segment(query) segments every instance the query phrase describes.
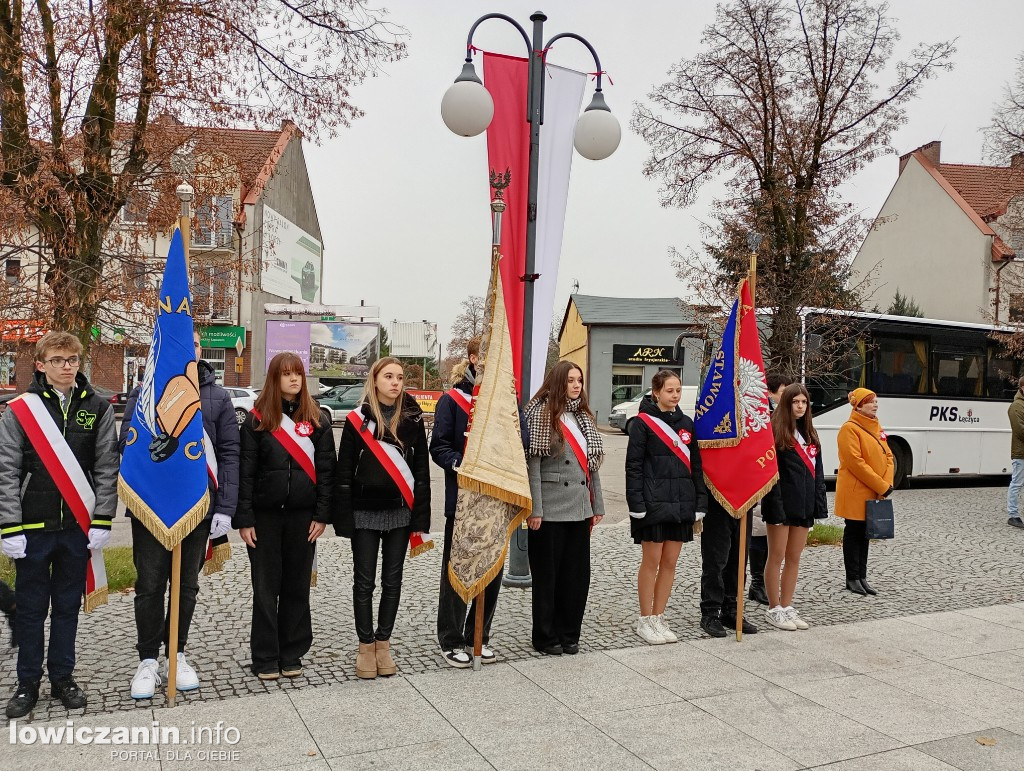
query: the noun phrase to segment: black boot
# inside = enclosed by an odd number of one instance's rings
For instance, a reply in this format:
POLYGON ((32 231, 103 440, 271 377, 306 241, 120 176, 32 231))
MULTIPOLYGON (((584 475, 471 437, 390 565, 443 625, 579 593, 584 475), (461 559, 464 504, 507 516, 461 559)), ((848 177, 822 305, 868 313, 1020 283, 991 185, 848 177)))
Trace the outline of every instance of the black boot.
POLYGON ((717 615, 706 615, 702 617, 700 624, 702 630, 712 637, 721 638, 728 636, 728 632, 717 615))
POLYGON ((748 599, 765 605, 769 604, 765 589, 764 578, 764 573, 767 557, 767 550, 753 549, 750 550, 750 586, 748 592, 748 599))
POLYGON ((877 591, 869 584, 865 578, 860 578, 859 582, 861 586, 867 594, 873 596, 877 595, 877 591))
POLYGON ((66 677, 56 682, 52 683, 51 693, 51 697, 60 700, 66 709, 81 709, 85 707, 87 702, 87 698, 85 694, 71 677, 66 677))
POLYGON ((39 681, 19 681, 14 695, 8 702, 6 708, 6 717, 10 719, 20 718, 30 713, 38 701, 39 689, 39 681))
POLYGON ((859 595, 867 596, 867 592, 864 588, 859 579, 847 579, 846 586, 847 590, 859 595))
MULTIPOLYGON (((723 610, 720 619, 721 624, 726 628, 735 631, 736 623, 736 610, 732 608, 730 612, 723 610)), ((753 624, 744 617, 742 620, 742 634, 754 634, 758 632, 758 627, 753 624)))

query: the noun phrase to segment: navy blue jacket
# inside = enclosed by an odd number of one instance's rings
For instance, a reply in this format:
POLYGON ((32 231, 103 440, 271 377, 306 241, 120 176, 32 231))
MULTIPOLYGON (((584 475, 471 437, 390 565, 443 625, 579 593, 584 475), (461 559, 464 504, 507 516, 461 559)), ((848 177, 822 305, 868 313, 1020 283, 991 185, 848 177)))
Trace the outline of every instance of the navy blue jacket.
MULTIPOLYGON (((234 517, 238 498, 240 446, 240 435, 233 404, 227 391, 216 383, 216 375, 211 365, 204 361, 199 361, 198 368, 203 425, 213 444, 218 466, 218 486, 215 490, 211 479, 210 486, 211 505, 207 515, 209 520, 215 512, 234 517)), ((120 429, 119 449, 123 452, 139 391, 137 386, 129 396, 120 429)))
MULTIPOLYGON (((432 460, 445 471, 445 499, 444 516, 453 517, 456 510, 458 489, 456 468, 462 463, 469 417, 446 392, 439 400, 435 408, 433 429, 429 449, 432 460)), ((471 398, 474 385, 465 378, 454 386, 471 398)), ((528 442, 525 417, 520 409, 521 436, 524 448, 528 442)))

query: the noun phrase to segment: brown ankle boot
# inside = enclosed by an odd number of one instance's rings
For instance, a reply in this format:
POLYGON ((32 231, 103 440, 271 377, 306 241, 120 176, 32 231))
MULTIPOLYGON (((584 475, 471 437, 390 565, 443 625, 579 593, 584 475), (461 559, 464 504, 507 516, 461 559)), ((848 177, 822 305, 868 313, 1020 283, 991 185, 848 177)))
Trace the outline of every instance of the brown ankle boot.
POLYGON ((394 675, 397 671, 397 667, 391 655, 390 648, 390 642, 377 640, 375 643, 376 671, 378 675, 385 676, 394 675))
POLYGON ((356 658, 355 669, 357 677, 364 679, 374 679, 378 674, 377 662, 375 656, 375 647, 374 643, 360 643, 356 658))

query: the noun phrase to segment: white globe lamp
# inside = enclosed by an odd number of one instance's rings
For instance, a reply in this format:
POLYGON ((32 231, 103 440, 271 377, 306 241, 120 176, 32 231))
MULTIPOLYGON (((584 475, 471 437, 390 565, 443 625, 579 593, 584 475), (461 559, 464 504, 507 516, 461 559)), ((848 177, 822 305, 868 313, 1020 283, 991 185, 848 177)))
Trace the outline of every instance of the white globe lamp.
POLYGON ((610 156, 617 148, 621 139, 621 129, 618 121, 610 111, 601 92, 595 92, 591 103, 577 121, 574 139, 574 146, 579 154, 590 160, 602 160, 610 156))
POLYGON ((455 134, 467 137, 475 136, 486 130, 493 117, 494 107, 492 97, 477 76, 471 62, 466 62, 461 74, 445 93, 441 103, 441 115, 446 126, 455 134))

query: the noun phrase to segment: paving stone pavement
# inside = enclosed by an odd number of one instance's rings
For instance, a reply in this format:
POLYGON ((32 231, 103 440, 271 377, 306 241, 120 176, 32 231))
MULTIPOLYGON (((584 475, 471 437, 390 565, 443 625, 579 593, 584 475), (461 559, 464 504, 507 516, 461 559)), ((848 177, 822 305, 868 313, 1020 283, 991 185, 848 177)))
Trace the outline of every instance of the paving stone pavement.
MULTIPOLYGON (((896 491, 897 535, 895 541, 876 543, 871 548, 869 575, 880 594, 877 598, 856 597, 844 590, 841 548, 837 546, 809 547, 803 554, 796 606, 810 623, 819 626, 1003 604, 1024 600, 1024 533, 1005 526, 1005 491, 999 486, 964 489, 916 489, 896 491)), ((220 700, 255 694, 277 694, 352 680, 356 641, 351 610, 351 555, 345 539, 322 538, 319 549, 319 586, 312 590, 314 641, 301 678, 263 683, 247 672, 251 592, 247 561, 240 546, 222 573, 203 578, 187 654, 202 678, 201 690, 181 697, 188 703, 220 700)), ((89 696, 88 714, 164 706, 163 692, 151 702, 131 700, 128 687, 137 663, 131 593, 113 596, 109 604, 80 619, 76 677, 89 696)), ((636 616, 635 579, 640 553, 629 537, 626 523, 597 526, 593 538, 593 577, 581 644, 583 652, 629 648, 640 642, 630 627, 636 616)), ((439 547, 406 563, 401 610, 392 642, 402 674, 414 674, 446 668, 436 648, 435 616, 441 554, 439 547)), ((505 662, 539 658, 530 645, 530 591, 505 588, 501 594, 492 632, 492 644, 505 662)), ((699 541, 684 545, 666 618, 682 639, 699 640, 699 541)), ((0 701, 5 701, 15 685, 13 659, 8 650, 0 661, 0 701)), ((59 703, 43 697, 33 715, 36 720, 69 717, 59 703)), ((760 605, 749 616, 756 622, 762 618, 760 605)))

